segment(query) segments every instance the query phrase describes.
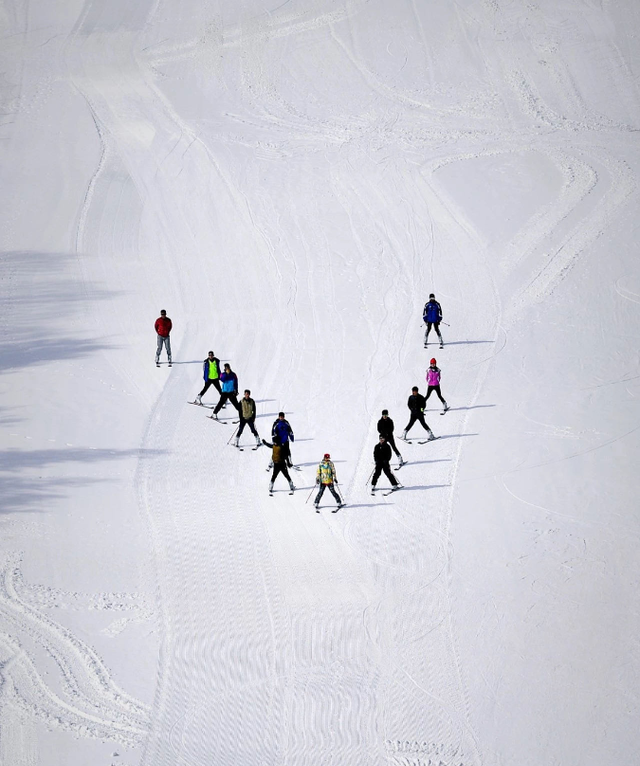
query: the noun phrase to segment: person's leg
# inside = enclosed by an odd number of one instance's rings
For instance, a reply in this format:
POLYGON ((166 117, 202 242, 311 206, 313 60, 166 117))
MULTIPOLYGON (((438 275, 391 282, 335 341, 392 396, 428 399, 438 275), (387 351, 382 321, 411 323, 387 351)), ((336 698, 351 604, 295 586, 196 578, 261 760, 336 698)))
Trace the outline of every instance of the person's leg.
POLYGON ((247 422, 247 420, 246 422, 242 416, 241 415, 239 425, 237 433, 238 440, 242 433, 247 422))
POLYGON ((160 355, 163 345, 163 338, 158 333, 157 335, 157 342, 156 359, 156 363, 160 362, 159 361, 160 355))
POLYGON ((418 418, 418 414, 412 411, 408 425, 405 427, 403 437, 405 439, 408 432, 412 427, 415 423, 418 418))
POLYGON ((397 448, 393 434, 390 434, 387 439, 387 442, 391 447, 393 451, 397 457, 401 458, 401 455, 397 448))
POLYGON ((324 493, 326 487, 327 486, 321 483, 320 486, 319 490, 314 501, 314 505, 317 506, 319 503, 324 493))
POLYGON ((426 324, 425 339, 424 341, 426 345, 427 344, 429 335, 430 332, 432 327, 432 323, 431 322, 427 322, 426 324))
POLYGON ((439 328, 440 324, 440 322, 436 322, 435 324, 434 322, 434 328, 439 338, 441 345, 443 342, 443 340, 441 332, 439 328))
POLYGON ((216 415, 222 408, 224 404, 227 400, 229 398, 229 394, 227 392, 223 392, 221 395, 220 399, 214 410, 213 414, 216 415))
POLYGON ((427 432, 429 434, 430 438, 433 437, 435 438, 432 431, 429 426, 426 422, 424 418, 424 414, 420 413, 419 421, 423 427, 427 432))
POLYGON ((282 469, 281 469, 283 474, 289 483, 290 489, 294 491, 295 487, 288 472, 287 468, 286 463, 282 463, 282 469))
POLYGON ((241 406, 238 401, 237 398, 236 394, 232 392, 227 395, 229 400, 234 406, 239 413, 241 412, 241 406))
POLYGON ((372 487, 375 487, 379 478, 381 474, 382 469, 381 465, 377 464, 376 464, 373 476, 371 482, 372 487))
POLYGON ((198 395, 198 398, 201 398, 207 391, 212 384, 214 382, 210 379, 207 379, 204 386, 201 391, 198 395))
POLYGON ((446 406, 446 402, 443 397, 441 393, 440 385, 433 387, 442 404, 446 406))
POLYGON ((429 398, 434 388, 434 386, 428 386, 427 388, 427 392, 425 397, 425 401, 427 401, 429 398))
POLYGON ((257 431, 255 427, 255 417, 250 417, 246 422, 254 436, 257 437, 259 436, 257 431))
POLYGON ((385 474, 393 486, 397 486, 398 482, 397 480, 391 471, 389 464, 385 463, 382 467, 385 474))
POLYGON ((292 467, 290 444, 289 440, 283 444, 283 454, 285 462, 288 467, 292 467))
POLYGON ((424 413, 419 413, 418 418, 417 418, 420 423, 425 430, 430 433, 431 431, 430 427, 428 425, 425 420, 424 413))
POLYGON ((169 364, 171 364, 172 359, 171 348, 170 338, 168 335, 165 339, 165 345, 167 353, 168 359, 169 364))
POLYGON ((329 484, 328 487, 338 504, 342 504, 342 500, 335 488, 334 484, 329 484))

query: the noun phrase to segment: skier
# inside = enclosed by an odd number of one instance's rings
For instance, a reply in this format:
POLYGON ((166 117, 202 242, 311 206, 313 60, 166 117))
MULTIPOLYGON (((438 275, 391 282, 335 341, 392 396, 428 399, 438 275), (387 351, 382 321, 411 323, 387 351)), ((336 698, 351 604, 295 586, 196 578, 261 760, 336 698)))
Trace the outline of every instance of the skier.
POLYGON ((423 311, 423 319, 426 324, 426 329, 424 343, 424 347, 427 348, 428 344, 428 338, 433 324, 433 326, 440 341, 440 348, 443 348, 443 339, 439 327, 440 323, 442 320, 442 309, 440 303, 435 300, 435 296, 432 292, 429 296, 429 300, 425 305, 423 311))
POLYGON ((316 480, 316 484, 320 486, 314 502, 314 507, 319 514, 319 504, 325 489, 329 489, 338 504, 336 510, 339 510, 344 504, 340 496, 337 492, 334 486, 338 484, 337 476, 334 464, 331 460, 329 453, 325 453, 323 459, 318 466, 316 480))
POLYGON ((212 419, 219 419, 217 414, 227 401, 231 401, 235 408, 240 412, 240 406, 237 400, 238 384, 238 380, 236 375, 231 369, 230 364, 225 364, 223 373, 220 375, 220 379, 222 387, 222 391, 220 399, 211 416, 212 419))
POLYGON ((157 335, 156 366, 160 367, 159 358, 164 344, 166 349, 168 360, 168 366, 172 366, 172 360, 170 338, 170 333, 172 329, 172 321, 166 314, 166 310, 161 310, 160 315, 156 320, 154 325, 157 335))
POLYGON ((384 436, 386 441, 392 449, 399 460, 399 468, 403 465, 405 461, 397 448, 393 434, 394 430, 394 424, 393 419, 389 418, 387 409, 383 409, 381 418, 377 424, 377 429, 380 436, 384 436))
POLYGON ((430 441, 436 438, 424 418, 424 409, 426 405, 426 399, 420 394, 417 386, 412 387, 412 394, 408 399, 407 405, 410 410, 411 416, 408 424, 405 428, 402 436, 402 440, 406 440, 408 432, 417 420, 428 433, 428 440, 430 441))
POLYGON ((278 417, 273 424, 271 433, 273 438, 277 434, 280 438, 285 454, 285 461, 288 467, 294 467, 291 459, 290 442, 294 442, 294 434, 289 423, 285 418, 285 412, 279 412, 278 417))
POLYGON ((269 443, 263 439, 262 444, 272 448, 272 457, 273 471, 269 486, 269 494, 272 495, 273 491, 274 482, 279 473, 282 473, 284 477, 288 480, 291 494, 296 490, 288 472, 282 445, 278 433, 272 437, 273 443, 269 443))
POLYGON ((256 409, 255 402, 250 395, 250 390, 246 389, 243 397, 240 401, 240 407, 239 411, 240 417, 240 424, 234 442, 234 446, 238 447, 240 437, 246 425, 248 425, 256 440, 256 445, 260 447, 261 441, 254 424, 256 416, 256 409))
POLYGON ((447 403, 442 396, 440 387, 441 371, 437 366, 436 358, 432 358, 430 361, 430 366, 427 370, 426 374, 427 390, 425 401, 426 402, 434 390, 443 405, 443 410, 441 414, 445 414, 449 407, 447 403))
POLYGON ((212 384, 221 396, 222 390, 220 384, 220 360, 215 356, 213 351, 209 351, 208 356, 203 363, 203 374, 205 385, 194 401, 195 404, 202 405, 201 398, 212 384))
POLYGON ((382 434, 379 438, 379 442, 374 448, 373 452, 375 467, 371 483, 371 494, 374 495, 377 482, 383 471, 392 485, 392 492, 401 487, 401 486, 392 472, 390 466, 390 462, 392 455, 391 448, 382 434))

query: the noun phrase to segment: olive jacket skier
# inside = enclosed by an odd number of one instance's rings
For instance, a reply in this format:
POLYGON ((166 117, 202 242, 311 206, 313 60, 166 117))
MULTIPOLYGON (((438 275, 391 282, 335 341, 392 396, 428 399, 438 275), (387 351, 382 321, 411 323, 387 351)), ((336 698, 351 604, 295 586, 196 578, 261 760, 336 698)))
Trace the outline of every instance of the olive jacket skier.
POLYGON ((378 444, 374 448, 373 453, 375 468, 371 482, 373 491, 382 472, 384 472, 391 484, 394 488, 400 485, 390 469, 390 462, 392 455, 392 451, 384 436, 380 435, 378 444))
POLYGON ((396 446, 394 436, 394 422, 388 415, 388 410, 384 409, 382 412, 382 416, 377 424, 377 428, 379 435, 384 436, 386 441, 396 455, 402 464, 403 460, 402 456, 396 446))
POLYGON ((205 383, 201 391, 197 396, 195 402, 197 404, 201 404, 201 399, 212 384, 221 396, 222 392, 220 381, 220 360, 215 356, 213 351, 210 351, 203 363, 203 376, 205 383))
POLYGON ((338 507, 342 507, 343 503, 339 495, 335 489, 334 484, 338 484, 336 469, 330 458, 330 453, 325 453, 323 459, 318 466, 316 476, 316 484, 319 485, 319 490, 314 501, 314 506, 319 513, 319 504, 325 489, 329 489, 338 504, 338 507))
POLYGON ((426 398, 420 394, 417 386, 413 386, 411 394, 408 399, 407 405, 410 411, 410 418, 409 422, 405 428, 402 438, 406 439, 408 432, 412 427, 417 420, 429 434, 429 440, 435 439, 434 435, 424 418, 424 410, 426 406, 426 398))
POLYGON ((158 367, 160 356, 163 346, 165 347, 167 354, 169 366, 171 366, 172 360, 170 337, 170 333, 172 329, 172 321, 166 314, 166 310, 162 309, 160 315, 156 320, 154 326, 157 336, 157 346, 155 360, 158 367))
POLYGON ((425 305, 423 311, 423 320, 426 325, 424 344, 425 348, 427 347, 429 334, 433 325, 440 342, 440 346, 443 347, 443 339, 439 327, 442 320, 442 309, 440 303, 435 300, 435 296, 433 293, 429 295, 429 300, 425 305))
POLYGON ((263 439, 261 443, 268 447, 272 448, 272 457, 273 471, 269 486, 269 492, 272 492, 275 480, 280 472, 288 481, 292 492, 296 489, 287 470, 286 459, 286 454, 281 443, 280 437, 276 434, 272 439, 272 444, 263 439))
POLYGON ((260 446, 261 440, 255 427, 256 409, 255 401, 250 397, 251 391, 246 389, 243 396, 239 403, 240 404, 239 413, 240 418, 238 430, 233 444, 238 447, 240 437, 244 429, 247 424, 256 439, 256 445, 260 446))

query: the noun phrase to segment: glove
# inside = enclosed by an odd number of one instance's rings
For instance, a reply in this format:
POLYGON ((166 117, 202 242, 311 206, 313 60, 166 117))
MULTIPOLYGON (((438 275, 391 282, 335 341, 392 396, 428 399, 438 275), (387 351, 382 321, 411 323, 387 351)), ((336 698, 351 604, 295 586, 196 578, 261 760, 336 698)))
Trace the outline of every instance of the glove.
POLYGON ((291 432, 290 437, 291 442, 294 442, 295 441, 293 433, 292 434, 291 432))

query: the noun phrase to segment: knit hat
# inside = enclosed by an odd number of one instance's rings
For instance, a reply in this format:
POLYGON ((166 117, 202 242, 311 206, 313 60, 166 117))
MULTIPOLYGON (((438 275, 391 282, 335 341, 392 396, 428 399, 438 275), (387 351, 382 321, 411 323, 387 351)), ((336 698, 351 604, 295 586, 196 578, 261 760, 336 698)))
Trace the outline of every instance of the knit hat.
POLYGON ((325 460, 330 459, 330 454, 325 452, 324 457, 325 460))
POLYGON ((436 359, 434 358, 433 357, 430 361, 430 365, 436 365, 436 359))

